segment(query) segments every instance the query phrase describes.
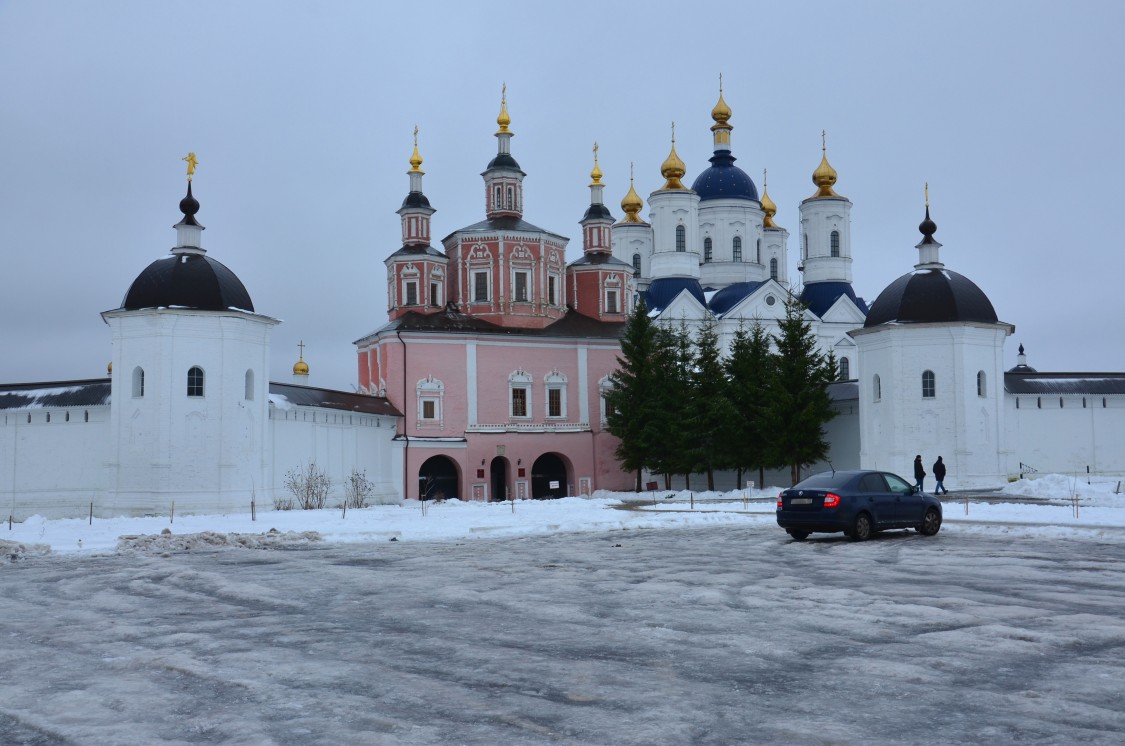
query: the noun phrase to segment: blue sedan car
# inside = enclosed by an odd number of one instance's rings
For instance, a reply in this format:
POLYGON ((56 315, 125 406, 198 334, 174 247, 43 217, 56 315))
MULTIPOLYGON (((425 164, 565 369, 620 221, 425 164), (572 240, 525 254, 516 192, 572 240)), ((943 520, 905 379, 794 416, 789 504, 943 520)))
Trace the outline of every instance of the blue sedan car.
POLYGON ((911 528, 928 537, 938 533, 942 520, 941 502, 935 497, 919 491, 904 479, 892 473, 866 470, 823 472, 812 476, 779 494, 776 511, 777 523, 797 541, 804 540, 812 532, 842 532, 855 541, 867 540, 876 531, 897 528, 911 528))

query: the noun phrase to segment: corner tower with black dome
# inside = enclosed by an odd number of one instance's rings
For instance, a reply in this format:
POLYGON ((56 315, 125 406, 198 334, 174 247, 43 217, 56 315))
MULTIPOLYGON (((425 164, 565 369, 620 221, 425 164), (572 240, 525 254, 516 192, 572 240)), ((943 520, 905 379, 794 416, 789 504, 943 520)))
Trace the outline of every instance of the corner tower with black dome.
POLYGON ((611 237, 613 216, 604 204, 604 185, 601 180, 603 175, 598 163, 597 155, 598 145, 594 143, 594 166, 590 174, 592 180, 590 184, 591 202, 580 222, 583 229, 583 256, 568 265, 567 273, 568 291, 574 310, 584 315, 603 321, 622 323, 629 312, 634 291, 632 266, 615 257, 612 252, 611 237))
POLYGON ((106 493, 116 495, 130 511, 167 512, 178 498, 198 512, 245 510, 255 490, 268 484, 268 373, 270 338, 277 320, 255 313, 249 294, 235 273, 208 255, 201 245, 202 226, 195 217, 201 207, 193 195, 190 180, 196 163, 194 154, 188 156, 189 191, 179 205, 184 217, 175 226, 178 241, 168 257, 154 261, 132 282, 119 308, 101 313, 111 330, 112 350, 110 437, 111 480, 106 493))
POLYGON ((916 246, 920 256, 912 271, 900 277, 882 291, 870 309, 863 327, 850 332, 858 347, 861 467, 906 472, 916 454, 922 454, 928 465, 940 455, 959 486, 997 484, 1006 480, 1008 453, 1005 449, 1003 346, 1005 338, 1014 332, 1014 325, 999 321, 989 298, 969 279, 946 268, 938 256, 941 245, 933 238, 938 228, 929 215, 928 186, 925 217, 919 227, 924 239, 916 246))

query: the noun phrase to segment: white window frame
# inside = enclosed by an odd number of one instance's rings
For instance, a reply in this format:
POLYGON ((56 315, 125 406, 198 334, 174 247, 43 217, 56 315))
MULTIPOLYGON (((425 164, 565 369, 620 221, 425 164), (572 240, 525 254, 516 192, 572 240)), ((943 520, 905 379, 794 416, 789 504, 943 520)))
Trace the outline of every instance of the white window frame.
POLYGON ((567 377, 555 369, 549 374, 544 377, 545 391, 545 411, 547 419, 561 420, 566 419, 567 413, 567 377), (559 392, 559 400, 560 408, 558 414, 551 414, 550 399, 552 390, 559 392))
POLYGON ((533 406, 532 391, 533 377, 521 369, 517 369, 508 378, 508 400, 509 418, 516 420, 530 420, 533 416, 533 406), (526 412, 520 416, 515 413, 515 396, 513 392, 522 389, 526 412))
POLYGON ((525 303, 532 302, 533 298, 531 283, 531 278, 532 272, 528 269, 521 268, 512 270, 512 302, 525 303), (519 284, 521 276, 523 280, 523 297, 519 297, 519 284))
POLYGON ((443 427, 444 399, 444 382, 430 375, 416 383, 417 416, 416 421, 419 426, 432 426, 443 427), (426 402, 432 403, 434 411, 434 417, 425 417, 424 412, 426 402))

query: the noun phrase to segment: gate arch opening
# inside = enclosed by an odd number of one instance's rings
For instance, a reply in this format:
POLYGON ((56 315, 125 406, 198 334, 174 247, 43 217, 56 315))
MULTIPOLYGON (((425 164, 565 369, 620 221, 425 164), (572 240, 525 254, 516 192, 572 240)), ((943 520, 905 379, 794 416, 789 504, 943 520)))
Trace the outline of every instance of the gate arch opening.
POLYGON ((531 490, 533 499, 552 499, 566 496, 570 494, 569 485, 569 471, 567 463, 561 455, 554 453, 545 453, 536 459, 532 468, 531 490))
POLYGON ((429 458, 420 466, 418 474, 418 494, 420 500, 430 500, 453 499, 459 496, 459 481, 457 465, 448 456, 437 455, 429 458))
POLYGON ((511 496, 509 492, 509 483, 510 465, 507 458, 503 457, 494 457, 491 462, 490 467, 490 500, 495 501, 501 501, 508 500, 511 496))

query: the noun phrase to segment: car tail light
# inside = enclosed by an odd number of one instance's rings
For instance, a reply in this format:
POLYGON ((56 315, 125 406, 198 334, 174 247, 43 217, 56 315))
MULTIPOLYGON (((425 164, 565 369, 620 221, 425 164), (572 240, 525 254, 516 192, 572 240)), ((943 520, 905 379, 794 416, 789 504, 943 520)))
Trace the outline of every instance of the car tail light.
POLYGON ((840 496, 833 493, 827 493, 824 498, 823 507, 828 508, 833 508, 838 506, 840 502, 840 496))
POLYGON ((780 509, 783 507, 783 501, 782 499, 784 492, 780 492, 778 496, 777 503, 777 508, 780 509))

